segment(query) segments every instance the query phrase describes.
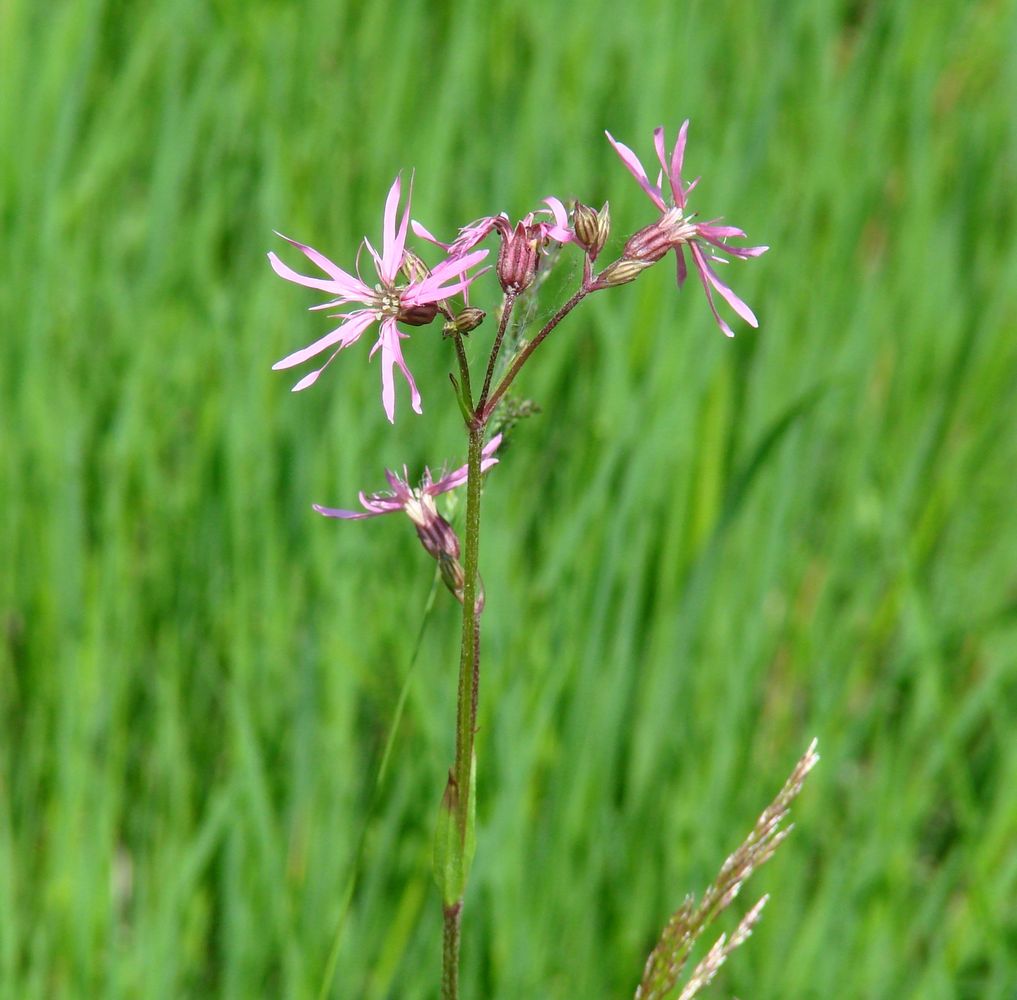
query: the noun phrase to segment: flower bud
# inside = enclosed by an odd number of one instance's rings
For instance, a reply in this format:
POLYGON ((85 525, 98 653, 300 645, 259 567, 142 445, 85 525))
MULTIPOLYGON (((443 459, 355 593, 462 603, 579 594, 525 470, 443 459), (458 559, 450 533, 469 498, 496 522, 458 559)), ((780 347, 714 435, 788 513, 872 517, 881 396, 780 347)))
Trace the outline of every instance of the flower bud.
POLYGON ((597 212, 591 207, 577 200, 574 205, 573 214, 573 228, 579 242, 588 250, 596 243, 597 235, 597 212))
POLYGON ((401 268, 408 281, 412 283, 420 281, 429 276, 431 272, 429 267, 425 264, 423 260, 411 250, 404 248, 403 257, 401 268))
POLYGON ((608 237, 610 229, 610 221, 609 206, 606 202, 599 213, 591 207, 577 201, 574 208, 573 219, 574 230, 579 242, 586 250, 591 260, 595 260, 602 250, 608 237))
POLYGON ((532 282, 536 272, 538 256, 535 241, 529 238, 525 226, 520 222, 509 236, 503 236, 497 263, 497 273, 503 290, 507 293, 517 294, 527 288, 532 282))
POLYGON ((600 253, 606 243, 610 233, 610 212, 609 203, 606 201, 597 215, 597 231, 596 252, 595 256, 600 253))
POLYGON ((455 317, 451 324, 453 331, 462 334, 468 334, 481 325, 486 316, 486 312, 482 309, 474 307, 466 307, 455 317))
POLYGON ((603 271, 598 274, 590 288, 591 292, 624 284, 635 280, 641 272, 651 265, 654 261, 650 261, 622 258, 607 266, 603 271))
POLYGON ((438 308, 435 303, 429 303, 400 308, 396 316, 396 320, 411 326, 425 326, 431 323, 437 314, 438 308))

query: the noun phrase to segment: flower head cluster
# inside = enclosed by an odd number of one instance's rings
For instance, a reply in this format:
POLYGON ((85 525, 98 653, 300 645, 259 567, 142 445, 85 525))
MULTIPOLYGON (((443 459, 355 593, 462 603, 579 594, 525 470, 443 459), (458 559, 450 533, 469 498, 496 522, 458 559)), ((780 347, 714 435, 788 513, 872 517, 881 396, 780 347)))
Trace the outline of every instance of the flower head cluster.
POLYGON ((694 222, 695 214, 688 211, 687 198, 698 182, 698 178, 687 185, 683 180, 682 171, 689 120, 681 126, 671 154, 667 158, 663 127, 654 131, 654 143, 661 169, 656 185, 651 183, 641 162, 632 150, 605 133, 627 168, 660 211, 661 219, 633 235, 626 244, 621 265, 628 261, 634 265, 654 263, 673 249, 677 259, 677 280, 680 288, 688 277, 684 250, 688 249, 705 291, 709 306, 719 326, 726 335, 733 336, 733 331, 717 310, 712 291, 719 293, 738 315, 755 328, 758 323, 752 311, 718 276, 708 261, 728 263, 718 252, 742 259, 761 256, 769 247, 731 247, 726 240, 735 237, 744 238, 746 234, 738 227, 694 222), (670 202, 665 199, 661 181, 667 175, 671 198, 670 202))
POLYGON ((343 320, 338 327, 309 345, 285 357, 273 366, 276 370, 294 367, 328 350, 333 349, 324 364, 299 380, 292 388, 295 392, 311 386, 341 350, 357 342, 367 329, 376 323, 380 324, 379 336, 370 353, 371 358, 381 350, 382 398, 387 418, 394 422, 395 404, 394 371, 397 367, 408 383, 413 410, 421 412, 420 393, 402 354, 401 341, 410 336, 399 329, 398 323, 413 326, 425 325, 433 320, 442 301, 465 290, 478 275, 468 275, 467 271, 488 255, 486 250, 450 256, 427 274, 421 274, 419 268, 414 268, 411 280, 404 284, 398 282, 403 269, 410 210, 409 197, 397 229, 397 219, 402 180, 397 176, 388 194, 384 213, 382 249, 380 254, 365 237, 364 245, 371 254, 379 281, 372 287, 359 276, 349 274, 315 249, 285 237, 327 275, 325 279, 298 274, 272 253, 267 254, 271 265, 279 276, 295 283, 327 292, 333 297, 323 304, 311 307, 315 310, 339 308, 356 303, 362 307, 334 314, 343 320))
MULTIPOLYGON (((454 340, 461 379, 451 378, 470 434, 483 431, 497 407, 508 408, 506 393, 537 348, 588 294, 632 281, 671 251, 675 253, 679 288, 689 276, 686 252, 691 256, 714 317, 725 334, 734 334, 717 310, 715 292, 748 324, 759 325, 751 309, 720 279, 712 264, 760 256, 768 247, 731 246, 730 239, 746 237, 741 229, 714 221, 698 222, 687 201, 698 181, 684 182, 682 172, 689 121, 684 121, 668 154, 663 127, 654 131, 654 144, 661 170, 654 185, 633 150, 607 135, 622 161, 658 210, 660 217, 628 238, 620 256, 594 275, 593 266, 609 241, 612 221, 607 203, 598 211, 577 200, 570 215, 559 198, 551 197, 513 224, 504 212, 483 217, 461 228, 451 243, 442 242, 411 216, 409 193, 401 210, 402 180, 397 176, 386 197, 380 253, 365 237, 362 246, 372 258, 378 281, 364 281, 358 264, 352 275, 313 248, 283 236, 326 275, 308 276, 294 271, 274 253, 267 254, 272 267, 283 279, 328 293, 329 299, 311 310, 328 310, 341 321, 335 329, 276 363, 274 369, 287 369, 326 353, 326 361, 293 385, 294 392, 312 386, 340 351, 356 342, 377 323, 378 335, 369 356, 381 353, 382 401, 388 420, 395 421, 395 370, 407 381, 414 411, 421 412, 420 392, 403 356, 401 342, 410 336, 402 327, 425 326, 442 314, 445 336, 454 340), (516 335, 532 317, 513 316, 516 297, 533 285, 541 262, 552 244, 575 244, 585 255, 580 286, 529 339, 516 335), (494 233, 500 241, 495 272, 505 295, 481 390, 473 403, 469 361, 461 339, 483 323, 485 310, 468 305, 469 285, 488 269, 474 270, 490 252, 477 246, 494 233), (441 248, 446 256, 432 269, 405 244, 411 228, 416 236, 441 248), (515 352, 499 371, 500 351, 507 342, 515 352), (453 309, 450 299, 461 294, 465 306, 453 309)), ((420 486, 410 487, 406 473, 387 472, 389 491, 359 495, 362 511, 313 506, 327 517, 355 520, 401 511, 410 518, 425 549, 438 561, 447 586, 463 601, 459 540, 448 522, 438 513, 434 498, 467 482, 466 465, 435 480, 426 469, 420 486)), ((483 449, 482 472, 495 465, 500 433, 483 449)))

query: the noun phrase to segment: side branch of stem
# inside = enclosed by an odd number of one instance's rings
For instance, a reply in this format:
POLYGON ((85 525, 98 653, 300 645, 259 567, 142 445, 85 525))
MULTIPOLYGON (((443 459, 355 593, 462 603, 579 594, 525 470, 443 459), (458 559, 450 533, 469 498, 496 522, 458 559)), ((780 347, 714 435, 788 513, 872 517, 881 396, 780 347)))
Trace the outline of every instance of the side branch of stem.
POLYGON ((483 413, 488 397, 496 365, 504 338, 516 300, 516 293, 509 292, 505 295, 498 328, 490 356, 481 393, 477 405, 477 413, 483 413))
POLYGON ((573 296, 562 305, 538 333, 515 358, 499 384, 491 394, 489 399, 478 407, 478 418, 481 424, 485 424, 501 399, 529 358, 545 339, 588 293, 589 289, 585 281, 573 296))

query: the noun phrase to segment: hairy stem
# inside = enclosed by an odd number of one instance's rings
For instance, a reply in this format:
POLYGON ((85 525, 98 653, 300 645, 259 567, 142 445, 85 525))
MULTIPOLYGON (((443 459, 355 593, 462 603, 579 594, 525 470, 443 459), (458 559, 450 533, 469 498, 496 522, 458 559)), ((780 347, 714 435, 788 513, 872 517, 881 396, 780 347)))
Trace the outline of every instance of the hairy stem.
POLYGON ((479 644, 479 617, 477 607, 480 521, 481 453, 483 442, 483 426, 479 424, 469 427, 469 438, 462 625, 455 760, 453 770, 458 792, 458 817, 464 835, 469 805, 470 776, 474 731, 476 727, 476 700, 479 676, 478 648, 479 644))
MULTIPOLYGON (((468 446, 462 629, 458 685, 455 753, 451 776, 451 803, 460 844, 465 852, 472 811, 474 743, 477 722, 480 670, 479 548, 480 534, 481 468, 484 431, 490 415, 534 350, 589 292, 589 283, 585 274, 582 286, 551 318, 514 360, 499 384, 488 398, 497 360, 515 301, 515 295, 507 294, 478 403, 473 404, 468 361, 460 333, 454 337, 464 402, 472 416, 467 420, 468 446)), ((464 890, 457 899, 443 903, 444 925, 442 991, 442 1000, 458 1000, 459 946, 464 890)))
MULTIPOLYGON (((451 773, 455 792, 453 799, 454 817, 461 845, 465 848, 471 810, 471 776, 478 701, 480 622, 478 606, 481 470, 484 424, 474 417, 468 424, 468 463, 464 566, 462 631, 458 685, 455 754, 451 773)), ((444 904, 444 926, 442 1000, 458 1000, 459 939, 463 901, 462 895, 453 902, 444 904)), ((461 338, 458 334, 455 339, 464 395, 469 407, 473 407, 467 361, 461 338)))
POLYGON ((460 374, 463 395, 466 405, 471 412, 473 410, 472 393, 469 367, 461 334, 456 332, 453 337, 460 374))
POLYGON ((444 906, 443 961, 442 990, 442 1000, 458 1000, 459 949, 460 943, 461 901, 451 906, 444 906))
POLYGON ((499 324, 489 360, 484 382, 477 406, 479 412, 483 411, 487 401, 496 364, 516 299, 516 293, 508 292, 505 296, 499 324))

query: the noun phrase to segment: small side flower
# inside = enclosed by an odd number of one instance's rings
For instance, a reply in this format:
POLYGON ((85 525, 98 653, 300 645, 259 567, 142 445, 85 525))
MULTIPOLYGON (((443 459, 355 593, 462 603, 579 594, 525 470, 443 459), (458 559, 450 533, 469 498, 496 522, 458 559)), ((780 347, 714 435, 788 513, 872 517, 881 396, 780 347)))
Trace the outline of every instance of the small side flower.
MULTIPOLYGON (((327 517, 348 520, 359 520, 402 511, 409 517, 425 550, 438 562, 444 582, 457 599, 462 602, 464 574, 459 559, 461 550, 459 540, 450 524, 438 512, 434 498, 464 485, 467 481, 468 467, 464 465, 434 480, 430 471, 426 467, 419 487, 410 487, 405 467, 401 476, 390 470, 385 470, 390 490, 367 494, 362 491, 359 495, 362 511, 330 508, 317 504, 312 505, 315 511, 327 517)), ((482 453, 481 471, 486 472, 500 461, 494 456, 503 439, 500 432, 486 444, 482 453)))
POLYGON ((718 253, 741 259, 757 257, 769 250, 768 246, 736 247, 727 243, 730 238, 744 238, 746 234, 737 227, 717 224, 718 220, 701 223, 695 221, 695 214, 688 211, 687 198, 698 183, 698 179, 685 184, 682 171, 689 120, 681 126, 672 152, 667 157, 663 127, 658 127, 654 133, 654 145, 662 169, 656 184, 651 183, 640 160, 629 147, 615 140, 608 131, 606 135, 626 167, 661 213, 657 221, 634 234, 626 244, 622 259, 649 264, 661 259, 669 250, 674 250, 677 264, 677 284, 682 287, 687 277, 686 248, 692 258, 713 316, 725 335, 734 336, 733 331, 717 310, 713 292, 717 292, 741 318, 754 327, 759 327, 753 311, 717 275, 709 261, 725 264, 729 261, 718 253), (664 176, 668 177, 670 198, 666 198, 661 185, 664 176))

